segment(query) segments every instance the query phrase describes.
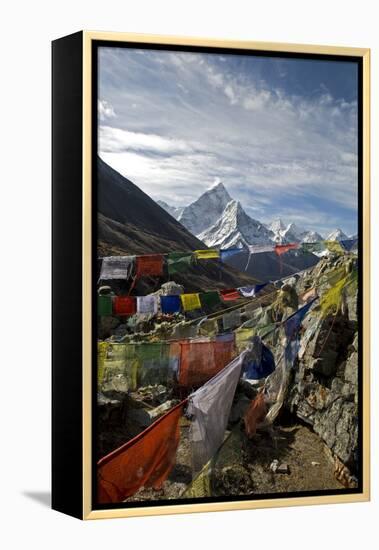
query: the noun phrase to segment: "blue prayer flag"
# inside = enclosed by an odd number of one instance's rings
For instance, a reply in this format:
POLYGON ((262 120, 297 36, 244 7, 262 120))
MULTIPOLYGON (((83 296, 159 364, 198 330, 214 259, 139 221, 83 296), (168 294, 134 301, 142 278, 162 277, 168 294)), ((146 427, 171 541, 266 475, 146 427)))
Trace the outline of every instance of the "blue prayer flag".
POLYGON ((180 311, 181 304, 180 297, 179 295, 170 295, 168 296, 162 296, 160 297, 162 313, 176 313, 180 311))
POLYGON ((270 349, 265 345, 263 343, 259 337, 254 337, 251 343, 252 348, 243 365, 242 379, 257 380, 268 377, 276 368, 274 356, 270 349))
POLYGON ((236 254, 243 252, 244 252, 244 250, 240 248, 232 248, 228 249, 221 249, 220 252, 220 260, 225 262, 225 261, 229 259, 236 254))
POLYGON ((301 308, 284 322, 284 327, 287 340, 291 340, 295 338, 302 322, 305 316, 312 305, 317 298, 316 297, 301 308))

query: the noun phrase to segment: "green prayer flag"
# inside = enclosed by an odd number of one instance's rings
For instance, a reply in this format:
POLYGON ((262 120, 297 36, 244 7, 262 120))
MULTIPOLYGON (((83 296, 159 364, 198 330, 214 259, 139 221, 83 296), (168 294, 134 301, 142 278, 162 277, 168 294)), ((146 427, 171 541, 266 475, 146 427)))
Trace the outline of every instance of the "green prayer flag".
POLYGON ((167 261, 168 271, 170 275, 183 272, 188 271, 191 264, 193 255, 192 252, 188 252, 184 253, 180 252, 170 252, 167 257, 167 261))
POLYGON ((201 305, 203 306, 212 307, 220 303, 221 302, 219 293, 216 291, 207 291, 209 292, 200 293, 200 297, 201 305))
POLYGON ((98 295, 97 304, 98 317, 99 316, 108 316, 112 315, 112 297, 109 295, 98 295))
POLYGON ((167 386, 169 374, 169 352, 170 346, 167 342, 147 343, 144 342, 135 346, 136 355, 140 366, 138 372, 138 387, 158 384, 163 384, 167 386))

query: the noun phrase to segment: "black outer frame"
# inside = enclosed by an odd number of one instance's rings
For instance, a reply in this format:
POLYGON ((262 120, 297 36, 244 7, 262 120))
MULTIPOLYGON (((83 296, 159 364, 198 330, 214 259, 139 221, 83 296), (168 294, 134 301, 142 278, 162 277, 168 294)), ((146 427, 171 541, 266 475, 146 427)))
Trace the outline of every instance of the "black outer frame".
POLYGON ((82 204, 82 189, 83 81, 83 33, 79 32, 52 42, 52 509, 83 519, 82 414, 82 204))
MULTIPOLYGON (((83 428, 82 341, 82 272, 83 252, 82 247, 83 193, 83 31, 54 41, 52 45, 53 70, 52 75, 52 104, 53 126, 52 169, 53 191, 52 203, 53 215, 53 291, 52 298, 53 305, 52 434, 52 508, 83 520, 83 428)), ((358 488, 342 490, 346 494, 362 493, 363 489, 363 453, 362 443, 363 427, 362 404, 363 382, 363 351, 362 338, 363 318, 362 304, 363 286, 362 268, 363 264, 363 135, 362 131, 363 111, 363 59, 359 57, 322 54, 305 54, 229 48, 190 46, 92 40, 93 67, 92 80, 92 165, 93 175, 92 212, 96 213, 97 99, 97 46, 105 46, 231 54, 327 60, 358 62, 358 107, 359 171, 358 175, 359 295, 360 326, 359 335, 359 419, 360 474, 358 488)), ((196 503, 251 500, 251 496, 191 499, 105 505, 96 505, 96 470, 95 466, 96 430, 96 381, 97 377, 93 376, 92 399, 93 430, 92 437, 92 478, 93 510, 122 509, 196 503)), ((96 215, 92 219, 92 263, 93 285, 92 352, 96 350, 96 215)), ((252 500, 309 496, 324 496, 336 494, 334 490, 255 495, 252 500)), ((92 353, 93 357, 92 372, 96 372, 96 353, 92 353)))

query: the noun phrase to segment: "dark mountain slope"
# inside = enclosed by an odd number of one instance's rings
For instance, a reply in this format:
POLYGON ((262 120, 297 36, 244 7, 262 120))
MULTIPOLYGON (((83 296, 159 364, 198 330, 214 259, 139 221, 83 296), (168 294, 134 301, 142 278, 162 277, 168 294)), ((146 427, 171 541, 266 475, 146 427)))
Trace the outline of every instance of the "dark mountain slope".
MULTIPOLYGON (((208 248, 154 201, 134 184, 98 158, 98 256, 161 253, 173 251, 189 251, 208 248)), ((232 267, 213 261, 202 261, 190 269, 188 273, 176 275, 174 279, 185 286, 186 291, 195 290, 231 287, 252 283, 256 281, 252 276, 237 271, 232 267)), ((148 285, 151 289, 162 281, 140 281, 144 286, 148 285)))
MULTIPOLYGON (((167 242, 175 243, 175 247, 169 250, 186 250, 195 249, 199 247, 204 248, 204 244, 195 237, 145 193, 129 180, 117 172, 98 157, 98 212, 113 221, 128 225, 129 228, 134 227, 135 231, 141 231, 145 234, 151 234, 162 240, 162 247, 167 242)), ((155 247, 149 251, 162 252, 167 252, 167 245, 158 251, 155 247)))
POLYGON ((319 262, 319 258, 313 254, 307 253, 306 254, 295 251, 289 251, 280 258, 274 253, 269 252, 252 255, 248 263, 248 253, 245 251, 233 256, 228 260, 227 264, 238 270, 244 271, 246 267, 247 263, 248 265, 246 273, 261 280, 275 280, 298 272, 313 266, 319 262))

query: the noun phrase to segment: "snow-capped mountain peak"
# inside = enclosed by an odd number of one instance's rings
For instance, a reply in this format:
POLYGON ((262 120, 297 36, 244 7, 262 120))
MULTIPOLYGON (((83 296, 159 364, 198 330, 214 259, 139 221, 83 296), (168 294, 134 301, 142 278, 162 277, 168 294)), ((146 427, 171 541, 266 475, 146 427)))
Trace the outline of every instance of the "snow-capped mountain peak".
POLYGON ((195 235, 197 235, 215 223, 222 213, 227 204, 232 200, 224 185, 220 182, 219 182, 201 195, 198 199, 183 209, 177 218, 185 227, 195 235))
POLYGON ((301 236, 301 241, 307 243, 322 241, 323 239, 321 235, 318 232, 314 231, 305 231, 301 236))
POLYGON ((330 233, 326 239, 326 240, 335 241, 347 240, 348 238, 346 234, 339 228, 337 228, 337 229, 330 233))
MULTIPOLYGON (((237 247, 245 248, 251 244, 268 244, 273 243, 282 244, 298 242, 316 242, 324 239, 317 231, 304 229, 292 222, 287 224, 280 218, 275 219, 268 226, 252 218, 246 213, 239 201, 232 198, 229 194, 225 186, 220 180, 216 180, 213 185, 209 188, 196 200, 187 206, 183 207, 173 207, 162 201, 157 201, 159 205, 172 215, 191 232, 209 246, 222 248, 237 247)), ((326 240, 343 240, 348 238, 341 229, 337 229, 328 236, 326 240)))
POLYGON ((287 226, 286 225, 280 218, 278 218, 274 220, 268 225, 268 229, 270 229, 273 233, 277 233, 285 230, 287 226))
POLYGON ((233 247, 245 248, 250 244, 267 244, 271 242, 272 233, 260 222, 251 218, 246 213, 238 200, 231 200, 226 206, 217 222, 197 236, 210 247, 228 248, 233 247))
POLYGON ((157 204, 158 204, 172 216, 176 219, 179 217, 182 212, 184 208, 185 207, 177 207, 171 206, 164 201, 158 199, 157 204))
POLYGON ((294 223, 289 223, 286 228, 285 230, 286 234, 290 233, 294 235, 296 238, 301 239, 301 237, 305 232, 306 231, 302 228, 301 228, 294 223))

